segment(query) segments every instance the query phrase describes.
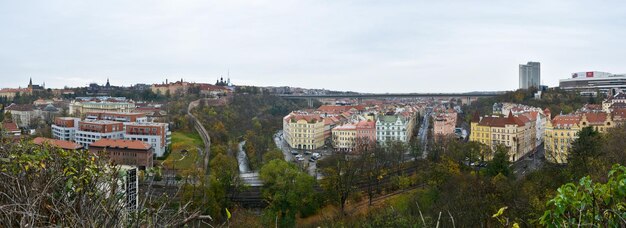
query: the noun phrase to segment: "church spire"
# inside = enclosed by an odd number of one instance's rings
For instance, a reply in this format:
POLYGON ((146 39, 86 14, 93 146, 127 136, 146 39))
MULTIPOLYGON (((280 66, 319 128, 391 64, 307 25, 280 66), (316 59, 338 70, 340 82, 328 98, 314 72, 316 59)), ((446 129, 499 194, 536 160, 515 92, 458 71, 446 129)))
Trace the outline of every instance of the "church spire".
POLYGON ((107 78, 107 81, 105 86, 108 87, 110 87, 109 78, 107 78))
POLYGON ((29 81, 29 86, 32 86, 32 76, 29 81))

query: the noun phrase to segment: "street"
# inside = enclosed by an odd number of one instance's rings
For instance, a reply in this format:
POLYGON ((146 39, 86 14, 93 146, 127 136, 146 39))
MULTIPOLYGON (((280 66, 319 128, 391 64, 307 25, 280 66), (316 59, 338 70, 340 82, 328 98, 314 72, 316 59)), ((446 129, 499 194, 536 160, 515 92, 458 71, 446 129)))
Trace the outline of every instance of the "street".
POLYGON ((530 155, 525 156, 521 159, 510 166, 512 171, 516 176, 521 177, 532 171, 534 171, 542 167, 542 166, 545 161, 545 155, 543 143, 538 146, 537 150, 534 155, 530 155))

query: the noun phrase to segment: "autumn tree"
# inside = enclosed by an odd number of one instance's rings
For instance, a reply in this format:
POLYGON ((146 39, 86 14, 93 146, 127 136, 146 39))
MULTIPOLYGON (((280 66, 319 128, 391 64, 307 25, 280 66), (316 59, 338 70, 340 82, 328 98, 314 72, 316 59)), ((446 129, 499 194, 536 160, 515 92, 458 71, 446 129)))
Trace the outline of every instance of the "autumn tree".
POLYGON ((590 171, 591 162, 601 155, 602 151, 603 140, 599 132, 595 130, 591 127, 585 127, 580 131, 578 133, 578 138, 572 143, 572 147, 570 152, 568 156, 568 161, 571 172, 574 177, 577 178, 587 175, 590 171))
POLYGON ((276 159, 269 162, 260 169, 260 177, 264 183, 264 187, 262 191, 263 196, 269 203, 266 215, 274 222, 274 217, 278 222, 277 226, 284 227, 294 227, 296 216, 301 209, 311 204, 315 204, 315 194, 313 186, 315 182, 314 178, 301 171, 295 165, 282 160, 276 159))
POLYGON ((497 145, 494 154, 493 159, 488 163, 485 171, 486 171, 487 175, 491 176, 495 176, 499 174, 501 174, 505 176, 509 176, 511 171, 510 172, 509 163, 509 157, 507 148, 502 145, 497 145))

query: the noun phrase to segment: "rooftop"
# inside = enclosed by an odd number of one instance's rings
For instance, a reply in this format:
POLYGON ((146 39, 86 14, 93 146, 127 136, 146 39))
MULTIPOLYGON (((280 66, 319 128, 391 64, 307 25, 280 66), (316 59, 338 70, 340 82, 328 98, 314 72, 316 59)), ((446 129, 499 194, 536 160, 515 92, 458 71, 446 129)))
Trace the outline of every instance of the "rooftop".
POLYGON ((50 145, 59 148, 69 150, 75 150, 80 149, 83 147, 82 146, 76 143, 68 141, 53 139, 46 138, 42 137, 38 137, 33 140, 34 143, 38 145, 43 145, 45 144, 50 145))
POLYGON ((142 141, 134 140, 109 139, 101 139, 99 140, 94 142, 89 146, 92 147, 110 148, 123 149, 145 150, 149 150, 151 147, 151 145, 146 143, 142 141))

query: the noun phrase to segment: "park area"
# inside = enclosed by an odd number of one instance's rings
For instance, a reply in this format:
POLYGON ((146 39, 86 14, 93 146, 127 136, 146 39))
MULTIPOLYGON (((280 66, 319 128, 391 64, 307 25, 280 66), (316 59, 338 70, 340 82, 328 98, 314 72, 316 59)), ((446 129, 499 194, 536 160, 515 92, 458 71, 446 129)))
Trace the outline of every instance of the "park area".
POLYGON ((162 164, 164 168, 169 169, 174 169, 183 171, 188 170, 193 170, 197 167, 201 167, 198 161, 198 157, 199 149, 204 147, 202 140, 197 133, 173 132, 172 135, 172 145, 170 154, 165 159, 162 164))

